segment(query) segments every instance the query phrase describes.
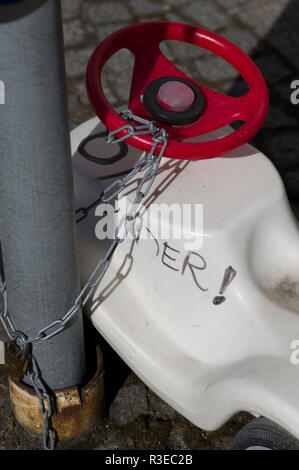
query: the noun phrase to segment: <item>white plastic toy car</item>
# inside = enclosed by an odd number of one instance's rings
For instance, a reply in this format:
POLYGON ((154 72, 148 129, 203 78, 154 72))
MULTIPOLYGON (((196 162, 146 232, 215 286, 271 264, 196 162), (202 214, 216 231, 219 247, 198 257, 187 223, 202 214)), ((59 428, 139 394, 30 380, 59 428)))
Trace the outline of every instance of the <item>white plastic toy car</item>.
MULTIPOLYGON (((140 65, 136 65, 129 107, 133 113, 147 120, 152 105, 150 93, 156 93, 159 106, 151 111, 160 128, 166 129, 169 140, 152 188, 143 201, 148 210, 152 204, 167 207, 177 203, 178 207, 203 205, 203 231, 174 218, 158 220, 158 212, 153 212, 147 220, 149 237, 136 239, 128 236, 116 249, 106 273, 89 304, 88 311, 92 322, 114 349, 143 381, 167 402, 193 423, 206 430, 215 430, 239 410, 247 411, 258 417, 238 434, 235 448, 299 448, 299 371, 291 360, 291 345, 298 336, 299 294, 299 236, 297 223, 290 208, 280 176, 268 158, 251 146, 245 143, 261 125, 266 113, 267 97, 262 78, 253 63, 237 48, 218 36, 200 29, 175 23, 149 23, 125 28, 106 39, 95 52, 89 64, 87 86, 95 108, 111 131, 116 131, 123 120, 100 95, 100 78, 95 80, 95 69, 120 47, 135 48, 150 50, 140 79, 140 65), (163 38, 187 40, 218 53, 235 65, 249 84, 248 96, 229 100, 239 100, 228 122, 228 102, 218 100, 224 95, 208 92, 200 86, 205 102, 188 123, 179 124, 180 112, 186 120, 186 110, 173 110, 171 89, 160 92, 163 85, 184 75, 174 67, 166 73, 172 78, 147 91, 152 82, 164 76, 164 62, 159 55, 153 56, 149 38, 153 27, 157 44, 163 38), (242 115, 246 128, 235 132, 228 125, 242 115), (165 105, 167 112, 174 113, 175 123, 170 122, 168 113, 158 121, 155 112, 165 105), (159 238, 154 229, 160 226, 171 229, 172 235, 159 238), (190 154, 180 154, 185 138, 189 138, 190 154), (215 159, 202 157, 220 155, 223 141, 224 154, 215 159), (245 111, 236 112, 239 105, 245 106, 245 111), (229 140, 239 131, 236 141, 229 140), (260 87, 256 95, 250 92, 260 87)), ((152 135, 137 135, 134 127, 128 139, 134 146, 121 144, 108 145, 105 140, 105 126, 95 117, 72 131, 72 143, 76 207, 85 208, 98 199, 102 190, 134 166, 141 152, 135 146, 150 152, 152 135), (99 165, 99 156, 107 159, 106 165, 99 165)), ((98 240, 96 232, 102 213, 97 209, 84 214, 77 226, 82 281, 86 281, 100 258, 104 257, 112 240, 98 240)), ((138 172, 122 192, 132 203, 140 177, 138 172)), ((120 137, 129 132, 127 128, 115 133, 120 137)))

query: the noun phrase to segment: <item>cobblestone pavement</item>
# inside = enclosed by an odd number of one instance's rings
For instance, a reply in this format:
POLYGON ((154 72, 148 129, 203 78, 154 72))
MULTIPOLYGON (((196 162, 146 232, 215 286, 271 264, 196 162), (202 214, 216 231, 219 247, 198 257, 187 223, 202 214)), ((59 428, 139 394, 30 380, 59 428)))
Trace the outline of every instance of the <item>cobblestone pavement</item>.
MULTIPOLYGON (((125 25, 150 20, 167 20, 191 23, 219 33, 237 45, 250 55, 262 71, 270 89, 270 110, 264 126, 254 141, 255 145, 272 159, 284 179, 289 197, 295 212, 299 217, 299 157, 298 108, 290 103, 290 83, 299 77, 299 57, 297 53, 299 46, 299 11, 296 0, 99 0, 62 0, 66 65, 71 129, 93 115, 85 90, 84 77, 86 64, 93 50, 108 34, 125 25)), ((250 418, 242 412, 216 433, 206 433, 190 424, 151 392, 140 380, 135 377, 108 347, 104 345, 107 375, 107 415, 102 426, 90 436, 76 446, 82 448, 115 449, 205 449, 230 448, 236 431, 250 418)), ((218 91, 237 96, 246 89, 244 82, 237 76, 237 72, 221 59, 192 45, 173 42, 163 43, 163 53, 194 79, 218 91)), ((116 107, 126 106, 133 60, 128 52, 122 51, 109 61, 104 71, 104 90, 111 104, 116 107)), ((0 413, 0 446, 26 448, 40 445, 20 432, 18 425, 12 420, 10 414, 0 413)), ((9 410, 5 379, 0 377, 0 408, 9 410)))

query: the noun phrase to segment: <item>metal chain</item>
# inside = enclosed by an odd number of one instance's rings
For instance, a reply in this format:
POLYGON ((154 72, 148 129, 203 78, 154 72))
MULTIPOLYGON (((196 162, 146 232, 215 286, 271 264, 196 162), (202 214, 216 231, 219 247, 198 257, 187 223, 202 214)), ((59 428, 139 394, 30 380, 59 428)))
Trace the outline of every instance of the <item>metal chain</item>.
MULTIPOLYGON (((0 276, 0 294, 3 298, 4 309, 0 314, 0 319, 10 340, 15 341, 23 349, 31 347, 34 342, 48 340, 61 332, 81 308, 85 306, 88 301, 105 274, 110 264, 111 259, 118 245, 124 241, 131 227, 142 200, 149 193, 154 181, 168 142, 168 138, 164 129, 160 129, 155 121, 148 121, 133 114, 130 109, 126 109, 120 113, 127 120, 134 121, 142 125, 136 126, 129 124, 109 133, 107 137, 107 143, 120 143, 134 135, 152 135, 153 144, 149 153, 143 153, 129 172, 125 177, 112 182, 109 186, 105 188, 97 201, 90 206, 93 207, 101 202, 105 203, 113 199, 123 191, 129 182, 139 173, 144 173, 137 187, 135 198, 128 211, 122 218, 115 232, 115 237, 106 254, 98 263, 77 298, 74 304, 65 315, 38 331, 36 335, 28 337, 22 332, 16 330, 7 309, 7 295, 5 283, 0 276), (117 137, 118 132, 127 131, 123 137, 117 137), (161 146, 158 156, 154 155, 160 144, 161 146)), ((43 443, 46 450, 53 450, 56 442, 51 422, 52 410, 51 393, 43 379, 35 357, 30 353, 30 362, 26 375, 30 380, 39 398, 44 427, 43 436, 43 443), (47 407, 43 402, 46 401, 47 407)))
POLYGON ((40 410, 43 420, 43 446, 45 450, 54 450, 55 446, 55 435, 54 431, 52 427, 52 395, 50 390, 48 390, 47 386, 42 377, 41 372, 38 365, 35 357, 31 354, 29 366, 26 375, 30 380, 39 398, 40 410), (44 405, 46 400, 47 406, 44 405))
POLYGON ((0 319, 7 334, 10 340, 15 342, 29 355, 29 364, 26 372, 26 376, 31 382, 38 396, 40 405, 40 409, 43 420, 43 446, 45 450, 54 450, 55 446, 55 437, 51 422, 52 410, 51 392, 47 390, 47 386, 42 378, 40 370, 35 357, 31 351, 29 354, 29 346, 26 335, 22 332, 16 329, 11 318, 8 313, 7 304, 7 294, 5 282, 3 282, 2 276, 0 273, 0 293, 3 299, 3 310, 0 314, 0 319), (46 400, 47 405, 45 408, 44 400, 46 400))

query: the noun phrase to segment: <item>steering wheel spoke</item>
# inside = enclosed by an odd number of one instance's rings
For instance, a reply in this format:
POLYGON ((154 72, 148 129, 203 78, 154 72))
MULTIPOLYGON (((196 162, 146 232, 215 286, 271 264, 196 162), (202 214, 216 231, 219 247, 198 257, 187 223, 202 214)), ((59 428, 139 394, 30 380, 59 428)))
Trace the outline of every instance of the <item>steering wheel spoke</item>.
POLYGON ((131 83, 129 103, 129 108, 136 114, 149 117, 149 115, 142 104, 142 97, 148 85, 156 79, 165 76, 169 76, 188 79, 190 78, 185 74, 170 61, 166 57, 161 51, 159 47, 161 41, 154 41, 153 43, 147 44, 143 42, 131 51, 135 54, 135 61, 131 83))
POLYGON ((244 107, 245 95, 237 98, 222 94, 198 84, 198 85, 206 98, 206 107, 202 116, 197 121, 187 126, 181 127, 174 127, 168 126, 167 129, 168 134, 174 139, 186 139, 205 134, 217 130, 238 120, 246 122, 248 118, 248 112, 244 107))

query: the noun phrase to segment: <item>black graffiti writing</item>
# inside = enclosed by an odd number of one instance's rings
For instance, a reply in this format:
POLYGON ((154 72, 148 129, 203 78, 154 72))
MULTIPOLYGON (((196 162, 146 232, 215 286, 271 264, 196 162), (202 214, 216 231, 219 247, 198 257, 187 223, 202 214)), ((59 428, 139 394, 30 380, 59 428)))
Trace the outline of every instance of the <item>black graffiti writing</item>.
POLYGON ((198 288, 203 291, 207 291, 209 289, 203 287, 199 284, 198 279, 196 275, 196 270, 197 270, 201 271, 206 269, 207 265, 207 264, 203 256, 196 252, 190 251, 192 252, 188 252, 188 254, 185 258, 183 264, 182 270, 182 274, 183 276, 187 267, 189 268, 192 274, 193 279, 198 288), (193 264, 189 259, 196 256, 198 261, 199 259, 202 264, 199 267, 197 264, 193 264))
POLYGON ((179 271, 179 269, 173 266, 172 266, 165 261, 165 257, 166 258, 172 261, 176 261, 176 258, 174 258, 167 253, 167 250, 178 253, 180 253, 180 251, 173 248, 165 242, 163 243, 164 247, 162 255, 162 263, 169 268, 175 271, 179 271))
POLYGON ((150 234, 156 246, 156 251, 155 256, 159 257, 161 251, 161 255, 160 259, 163 265, 172 270, 177 272, 181 272, 182 276, 186 275, 189 271, 193 280, 195 284, 201 291, 205 292, 209 290, 201 284, 200 279, 199 273, 203 271, 207 268, 207 263, 205 259, 202 255, 197 252, 193 251, 188 251, 185 255, 180 270, 180 256, 182 252, 172 246, 166 241, 163 244, 163 248, 164 249, 160 250, 160 246, 159 241, 147 227, 145 228, 150 234))

